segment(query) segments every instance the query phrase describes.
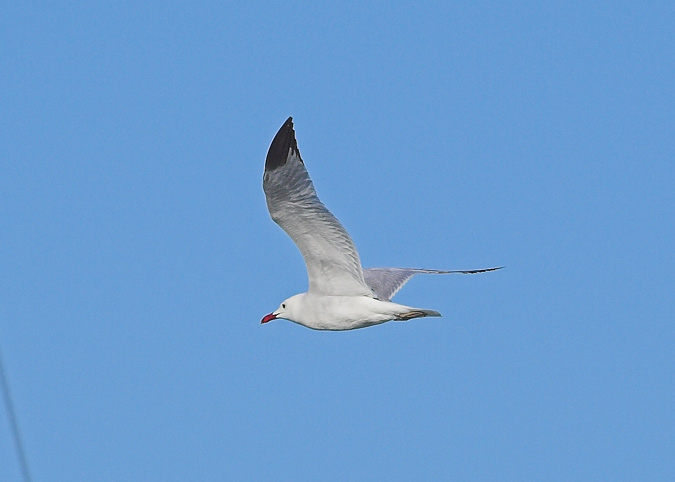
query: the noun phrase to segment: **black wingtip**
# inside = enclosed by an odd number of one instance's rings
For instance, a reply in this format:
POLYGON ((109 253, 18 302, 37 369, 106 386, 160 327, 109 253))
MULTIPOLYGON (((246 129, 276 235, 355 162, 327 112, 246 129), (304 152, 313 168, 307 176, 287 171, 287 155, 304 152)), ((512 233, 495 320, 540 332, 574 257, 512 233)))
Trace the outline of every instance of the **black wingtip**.
POLYGON ((265 171, 270 171, 285 165, 288 158, 289 150, 293 149, 301 161, 294 130, 292 117, 289 117, 276 134, 271 144, 267 154, 265 165, 265 171))

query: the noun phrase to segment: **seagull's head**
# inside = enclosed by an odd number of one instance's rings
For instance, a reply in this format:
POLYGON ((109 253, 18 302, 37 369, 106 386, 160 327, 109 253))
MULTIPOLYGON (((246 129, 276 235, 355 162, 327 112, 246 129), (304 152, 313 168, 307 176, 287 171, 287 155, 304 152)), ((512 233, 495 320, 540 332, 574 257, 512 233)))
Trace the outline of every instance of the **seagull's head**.
POLYGON ((294 307, 297 304, 295 298, 300 295, 296 295, 290 298, 289 298, 282 302, 278 308, 273 312, 267 315, 262 318, 261 323, 262 324, 266 323, 275 319, 281 318, 293 321, 293 313, 294 307))

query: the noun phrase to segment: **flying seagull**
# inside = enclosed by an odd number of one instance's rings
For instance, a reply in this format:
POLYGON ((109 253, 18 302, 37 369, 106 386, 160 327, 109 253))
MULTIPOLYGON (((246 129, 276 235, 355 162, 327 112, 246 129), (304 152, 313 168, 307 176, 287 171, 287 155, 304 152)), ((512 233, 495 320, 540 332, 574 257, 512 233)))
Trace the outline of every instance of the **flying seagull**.
POLYGON ((390 300, 409 279, 418 274, 439 274, 456 273, 471 274, 497 270, 502 267, 471 270, 454 270, 450 271, 403 268, 362 268, 358 252, 349 234, 338 220, 318 198, 297 146, 292 117, 289 117, 273 139, 267 154, 263 182, 268 209, 272 219, 290 236, 301 252, 308 272, 309 284, 308 292, 295 295, 282 302, 278 309, 262 318, 261 324, 278 318, 285 319, 315 330, 350 330, 379 324, 389 321, 403 321, 426 316, 442 316, 437 311, 411 307, 395 303, 390 300))

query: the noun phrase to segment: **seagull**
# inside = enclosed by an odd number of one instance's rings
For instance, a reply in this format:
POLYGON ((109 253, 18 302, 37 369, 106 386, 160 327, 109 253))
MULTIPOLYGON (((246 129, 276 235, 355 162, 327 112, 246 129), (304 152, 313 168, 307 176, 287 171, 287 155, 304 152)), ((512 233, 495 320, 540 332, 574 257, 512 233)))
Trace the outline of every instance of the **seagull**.
POLYGON ((390 300, 409 279, 418 274, 443 274, 456 273, 471 274, 498 270, 502 267, 470 270, 442 270, 403 268, 362 268, 358 252, 350 236, 344 227, 319 199, 297 146, 292 117, 289 117, 274 137, 267 154, 263 179, 263 187, 270 216, 290 237, 300 250, 306 265, 310 286, 306 293, 297 294, 283 301, 277 309, 262 318, 263 324, 276 319, 286 319, 311 329, 336 331, 351 330, 381 324, 388 321, 405 321, 422 317, 441 317, 440 313, 434 310, 417 308, 395 303, 390 300))

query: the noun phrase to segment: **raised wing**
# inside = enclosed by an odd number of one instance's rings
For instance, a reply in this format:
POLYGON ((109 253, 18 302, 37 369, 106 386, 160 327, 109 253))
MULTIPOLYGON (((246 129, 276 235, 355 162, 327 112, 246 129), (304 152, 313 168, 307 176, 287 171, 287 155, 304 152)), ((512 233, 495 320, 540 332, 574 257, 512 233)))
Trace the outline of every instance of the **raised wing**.
POLYGON ((409 279, 418 274, 473 274, 480 273, 502 269, 502 267, 471 270, 448 270, 450 271, 407 268, 367 268, 363 270, 364 278, 367 284, 371 289, 376 298, 385 301, 389 301, 405 284, 409 279))
POLYGON ((292 120, 290 116, 273 139, 267 155, 263 180, 263 187, 266 197, 268 209, 272 218, 291 238, 300 250, 307 268, 309 281, 309 292, 326 295, 373 295, 365 282, 359 256, 352 239, 342 225, 319 200, 298 149, 292 120))

